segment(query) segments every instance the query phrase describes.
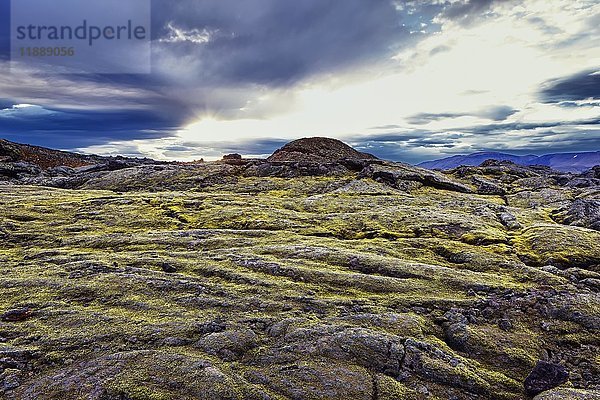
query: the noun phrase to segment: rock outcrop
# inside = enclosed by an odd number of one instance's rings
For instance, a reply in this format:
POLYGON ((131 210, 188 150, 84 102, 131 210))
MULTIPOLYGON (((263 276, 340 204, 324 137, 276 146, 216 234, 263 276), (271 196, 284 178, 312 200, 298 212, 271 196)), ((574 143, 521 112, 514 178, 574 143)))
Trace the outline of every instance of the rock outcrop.
POLYGON ((307 162, 326 163, 335 162, 344 159, 377 159, 372 155, 360 152, 340 141, 335 139, 318 137, 316 138, 310 138, 300 139, 287 144, 270 156, 267 160, 273 162, 307 162))

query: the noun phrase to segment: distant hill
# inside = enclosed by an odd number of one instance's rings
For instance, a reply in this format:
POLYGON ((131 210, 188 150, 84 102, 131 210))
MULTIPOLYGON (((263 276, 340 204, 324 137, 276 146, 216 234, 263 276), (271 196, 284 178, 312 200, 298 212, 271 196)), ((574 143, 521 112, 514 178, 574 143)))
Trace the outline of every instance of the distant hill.
POLYGON ((145 158, 130 158, 121 156, 109 157, 94 155, 89 155, 51 149, 43 147, 17 143, 2 139, 0 139, 0 163, 26 163, 34 165, 42 169, 46 169, 63 166, 74 168, 103 164, 113 163, 112 167, 116 167, 116 164, 123 166, 135 164, 143 164, 164 163, 145 158))
POLYGON ((0 162, 25 162, 36 165, 42 168, 49 168, 61 166, 76 167, 97 164, 106 159, 99 156, 85 155, 62 151, 54 150, 42 147, 16 143, 0 139, 0 162))
POLYGON ((483 152, 466 155, 460 155, 432 161, 423 162, 418 166, 430 169, 452 169, 461 166, 478 166, 487 160, 511 161, 517 164, 528 166, 533 165, 540 165, 547 166, 562 172, 582 172, 600 164, 600 151, 594 152, 566 153, 549 154, 541 156, 531 155, 520 156, 503 153, 493 152, 483 152))
POLYGON ((340 141, 335 139, 319 137, 313 137, 296 140, 287 144, 270 156, 267 160, 272 162, 283 161, 291 161, 296 162, 300 161, 323 162, 333 162, 344 158, 351 159, 375 159, 376 157, 370 154, 360 152, 340 141))

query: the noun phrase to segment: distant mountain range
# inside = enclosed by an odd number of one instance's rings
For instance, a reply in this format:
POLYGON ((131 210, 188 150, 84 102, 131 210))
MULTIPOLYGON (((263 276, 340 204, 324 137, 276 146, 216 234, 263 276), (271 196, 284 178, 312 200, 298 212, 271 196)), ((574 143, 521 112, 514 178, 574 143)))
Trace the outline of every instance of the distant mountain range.
POLYGON ((528 166, 535 165, 547 166, 562 172, 582 172, 600 164, 600 151, 594 152, 566 153, 549 154, 540 156, 530 155, 520 156, 496 152, 483 152, 466 155, 460 155, 432 161, 423 162, 418 166, 430 169, 452 169, 461 166, 478 166, 487 160, 492 159, 502 161, 510 161, 516 164, 528 166))

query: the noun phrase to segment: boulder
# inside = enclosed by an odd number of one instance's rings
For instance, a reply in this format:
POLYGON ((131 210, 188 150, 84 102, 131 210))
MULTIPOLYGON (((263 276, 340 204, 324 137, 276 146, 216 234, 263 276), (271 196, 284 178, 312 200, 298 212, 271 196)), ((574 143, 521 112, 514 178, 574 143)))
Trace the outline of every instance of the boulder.
POLYGON ((361 173, 362 177, 370 178, 378 182, 384 183, 398 189, 403 190, 416 188, 410 184, 418 184, 417 188, 422 185, 444 190, 454 191, 464 193, 472 193, 473 191, 470 187, 462 183, 447 177, 441 173, 401 163, 383 162, 374 163, 365 168, 361 173))
POLYGON ((24 321, 30 318, 34 313, 28 308, 20 308, 16 309, 10 310, 4 313, 0 316, 0 320, 7 322, 19 322, 24 321))
POLYGON ((525 380, 524 385, 525 391, 530 395, 535 395, 554 388, 566 382, 569 378, 569 374, 563 366, 544 361, 538 361, 534 368, 525 380))
POLYGON ((246 329, 241 330, 234 330, 212 333, 207 335, 198 342, 197 346, 207 353, 217 356, 224 360, 236 360, 241 358, 248 351, 257 346, 257 336, 252 330, 246 329))
POLYGON ((577 199, 568 207, 564 208, 555 214, 555 219, 558 221, 568 225, 583 227, 596 230, 600 230, 600 199, 577 199))

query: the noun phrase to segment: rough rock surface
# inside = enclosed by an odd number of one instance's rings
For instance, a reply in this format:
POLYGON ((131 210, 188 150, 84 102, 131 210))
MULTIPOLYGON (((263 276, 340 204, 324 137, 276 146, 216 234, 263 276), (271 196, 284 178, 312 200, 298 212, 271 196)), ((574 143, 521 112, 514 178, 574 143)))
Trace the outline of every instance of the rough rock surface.
POLYGON ((359 152, 349 146, 338 140, 327 138, 306 138, 291 142, 275 152, 272 156, 268 158, 268 161, 290 161, 297 162, 304 161, 324 163, 329 162, 334 162, 343 159, 375 159, 375 157, 369 154, 359 152))
POLYGON ((548 391, 540 394, 533 399, 536 400, 600 400, 600 391, 593 391, 573 389, 562 388, 548 391))
POLYGON ((213 399, 428 399, 439 400, 530 399, 524 382, 540 361, 564 367, 569 379, 562 386, 540 385, 538 399, 597 398, 600 377, 600 231, 563 219, 582 202, 598 201, 600 193, 595 177, 493 162, 443 173, 381 160, 344 158, 335 162, 240 160, 190 164, 105 163, 81 168, 5 164, 21 172, 3 174, 0 193, 0 398, 9 400, 90 399, 98 400, 213 399))
POLYGON ((525 380, 524 385, 526 392, 531 395, 536 395, 542 392, 552 389, 565 383, 569 379, 569 374, 563 366, 544 361, 538 361, 538 362, 531 372, 525 380))
POLYGON ((571 204, 558 212, 554 217, 556 220, 568 225, 577 226, 593 229, 600 231, 600 200, 583 198, 576 200, 571 204))

